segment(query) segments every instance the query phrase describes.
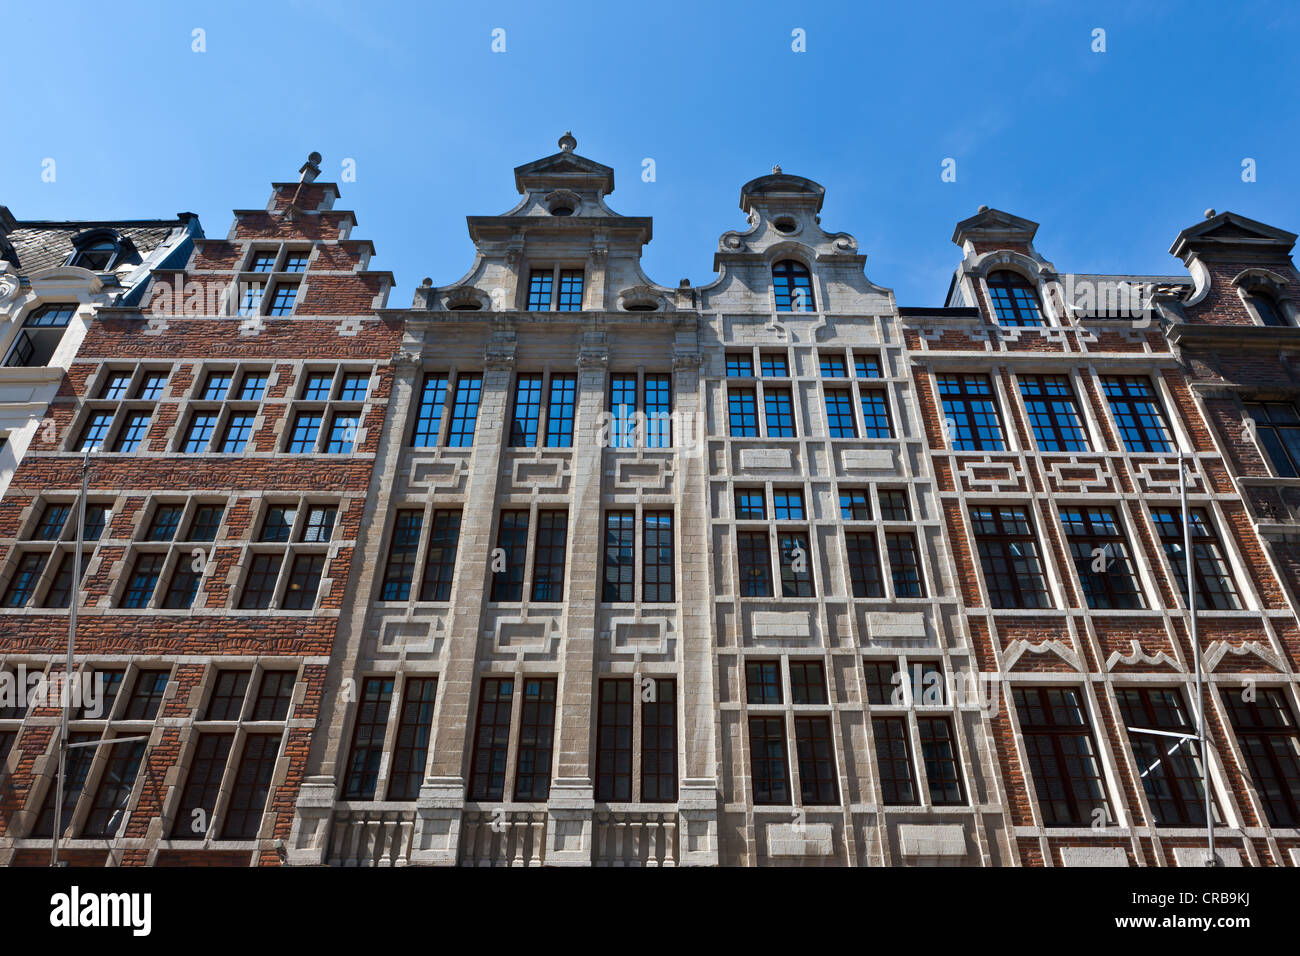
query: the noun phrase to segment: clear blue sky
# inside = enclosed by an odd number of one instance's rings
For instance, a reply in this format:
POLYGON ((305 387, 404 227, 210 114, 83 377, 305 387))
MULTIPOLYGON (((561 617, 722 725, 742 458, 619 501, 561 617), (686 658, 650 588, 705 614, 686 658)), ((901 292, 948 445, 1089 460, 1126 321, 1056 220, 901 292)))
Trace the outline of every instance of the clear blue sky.
POLYGON ((1300 123, 1296 91, 1300 4, 1283 2, 967 3, 456 3, 443 5, 375 0, 69 3, 5 0, 6 147, 0 152, 0 200, 19 218, 132 218, 197 212, 209 236, 225 236, 233 208, 261 208, 272 180, 292 179, 309 150, 324 153, 324 178, 338 179, 344 158, 356 160, 357 181, 342 184, 344 206, 358 213, 356 236, 376 241, 374 266, 397 274, 390 305, 405 306, 424 275, 442 284, 462 276, 473 259, 463 217, 501 213, 515 203, 512 167, 555 152, 558 134, 572 128, 580 153, 616 169, 615 211, 655 217, 655 236, 645 255, 646 272, 660 283, 708 282, 718 235, 744 224, 737 204, 740 184, 777 164, 827 186, 823 226, 857 236, 873 281, 896 290, 901 305, 940 304, 959 253, 950 243, 953 225, 985 203, 1040 222, 1038 249, 1065 271, 1181 272, 1167 250, 1176 233, 1214 206, 1300 231, 1300 123), (957 183, 940 181, 945 157, 957 162, 957 183), (491 52, 491 31, 506 30, 506 53, 491 52), (193 29, 206 30, 206 53, 191 52, 193 29), (1243 183, 1241 162, 1256 159, 1257 182, 1243 183), (1093 29, 1106 30, 1106 53, 1092 53, 1093 29), (640 179, 645 157, 656 160, 656 182, 640 179), (795 28, 806 31, 806 53, 790 49, 795 28), (40 178, 45 158, 56 160, 56 182, 40 178))

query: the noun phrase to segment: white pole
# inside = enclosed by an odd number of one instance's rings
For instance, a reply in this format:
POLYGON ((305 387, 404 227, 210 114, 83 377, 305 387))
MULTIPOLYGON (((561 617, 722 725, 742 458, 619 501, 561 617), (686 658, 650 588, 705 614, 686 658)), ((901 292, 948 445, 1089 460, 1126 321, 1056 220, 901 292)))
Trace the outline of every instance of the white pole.
POLYGON ((1187 499, 1187 477, 1183 451, 1179 449, 1180 490, 1185 552, 1188 615, 1196 693, 1196 715, 1202 774, 1208 844, 1208 855, 1205 866, 1217 866, 1214 848, 1214 826, 1209 774, 1209 756, 1207 746, 1205 708, 1197 624, 1196 583, 1192 546, 1191 517, 1187 499))
POLYGON ((82 463, 80 490, 76 518, 73 578, 69 590, 69 626, 65 668, 65 678, 64 695, 60 726, 59 760, 51 853, 51 866, 59 866, 58 851, 62 828, 62 815, 68 745, 68 723, 72 697, 71 688, 74 666, 74 650, 80 589, 83 539, 90 459, 91 450, 87 449, 82 463))

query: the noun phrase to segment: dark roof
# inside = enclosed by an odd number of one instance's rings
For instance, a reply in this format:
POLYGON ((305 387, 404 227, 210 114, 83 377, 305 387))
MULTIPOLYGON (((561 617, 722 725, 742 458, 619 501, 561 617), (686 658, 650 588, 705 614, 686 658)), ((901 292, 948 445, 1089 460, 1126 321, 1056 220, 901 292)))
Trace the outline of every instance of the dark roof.
POLYGON ((113 271, 117 273, 127 273, 138 267, 147 256, 167 242, 173 231, 184 227, 185 222, 178 218, 170 220, 70 221, 15 221, 13 229, 4 236, 12 246, 18 260, 18 272, 25 276, 47 268, 63 265, 74 251, 74 238, 101 229, 110 230, 129 242, 133 249, 113 271))

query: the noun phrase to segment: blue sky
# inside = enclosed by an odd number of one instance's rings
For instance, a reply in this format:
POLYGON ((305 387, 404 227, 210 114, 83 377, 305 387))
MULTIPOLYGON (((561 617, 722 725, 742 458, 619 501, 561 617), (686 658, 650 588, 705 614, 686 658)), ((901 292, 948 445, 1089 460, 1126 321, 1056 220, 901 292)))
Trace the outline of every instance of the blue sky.
POLYGON ((185 209, 199 213, 207 235, 225 236, 233 208, 261 208, 272 180, 292 179, 309 150, 323 152, 323 178, 339 179, 343 159, 355 159, 356 182, 342 183, 342 206, 358 212, 356 235, 376 241, 374 266, 397 274, 390 305, 405 306, 424 275, 441 284, 461 277, 473 259, 463 217, 502 213, 515 202, 512 167, 554 152, 559 133, 572 128, 580 153, 615 169, 614 210, 656 220, 645 271, 659 283, 708 282, 718 235, 743 225, 738 187, 776 164, 827 186, 823 227, 857 236, 871 280, 896 290, 901 305, 939 305, 958 257, 951 228, 983 202, 1042 223, 1037 246, 1061 270, 1087 272, 1182 272, 1167 250, 1178 230, 1200 221, 1205 208, 1229 209, 1291 230, 1300 229, 1296 159, 1300 146, 1294 62, 1300 30, 1300 4, 1282 2, 1000 3, 588 3, 244 2, 199 3, 6 1, 7 146, 0 154, 0 200, 20 219, 162 217, 185 209), (957 182, 940 181, 944 159, 956 159, 957 182), (491 52, 493 29, 505 29, 506 52, 491 52), (1105 29, 1106 53, 1091 51, 1095 28, 1105 29), (1245 157, 1256 162, 1256 182, 1241 181, 1245 157), (206 53, 191 51, 195 28, 205 30, 206 53), (805 31, 806 53, 791 50, 794 29, 805 31), (641 181, 644 158, 655 160, 656 180, 641 181), (55 182, 41 181, 46 158, 55 159, 55 182))

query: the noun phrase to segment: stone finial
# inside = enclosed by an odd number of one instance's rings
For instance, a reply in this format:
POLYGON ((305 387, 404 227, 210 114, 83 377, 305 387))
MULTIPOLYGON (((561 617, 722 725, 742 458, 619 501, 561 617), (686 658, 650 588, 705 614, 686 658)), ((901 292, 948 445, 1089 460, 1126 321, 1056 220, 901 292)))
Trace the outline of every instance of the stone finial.
POLYGON ((558 139, 558 144, 562 152, 572 152, 576 147, 576 140, 570 131, 566 130, 564 134, 558 139))
POLYGON ((774 164, 772 167, 772 175, 778 175, 782 174, 782 170, 780 164, 774 164))
POLYGON ((320 173, 320 164, 322 160, 322 155, 318 152, 314 151, 309 154, 306 162, 299 169, 301 183, 312 183, 320 173))
POLYGON ((1207 208, 1205 211, 1204 216, 1207 220, 1214 218, 1217 214, 1215 209, 1211 208, 1207 208))
POLYGON ((431 288, 433 284, 431 277, 425 277, 422 281, 421 286, 424 288, 431 288))
POLYGON ((977 209, 977 213, 983 213, 989 211, 989 206, 986 204, 981 204, 977 209))

